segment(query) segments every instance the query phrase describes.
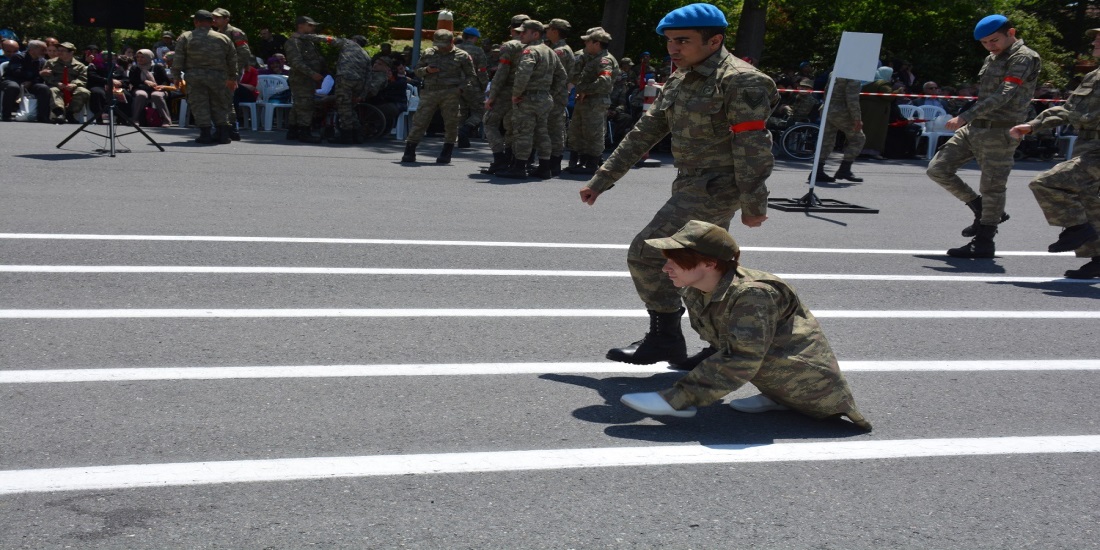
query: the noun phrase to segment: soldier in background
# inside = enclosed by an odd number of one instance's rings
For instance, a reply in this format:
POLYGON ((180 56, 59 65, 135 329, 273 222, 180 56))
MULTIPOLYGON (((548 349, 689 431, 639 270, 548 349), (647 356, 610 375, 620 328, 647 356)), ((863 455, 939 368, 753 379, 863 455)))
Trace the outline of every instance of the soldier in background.
MULTIPOLYGON (((249 47, 247 35, 241 30, 229 24, 231 15, 229 11, 223 8, 218 8, 212 11, 214 18, 214 29, 230 38, 234 46, 237 57, 238 75, 238 82, 243 75, 247 68, 255 64, 255 59, 249 47)), ((233 141, 240 141, 240 136, 237 124, 237 116, 233 102, 233 91, 227 90, 230 107, 229 119, 227 123, 231 127, 230 136, 233 141)))
POLYGON ((421 92, 419 105, 412 119, 412 125, 407 138, 405 151, 401 163, 416 163, 415 151, 420 140, 424 135, 437 109, 443 118, 445 130, 444 145, 435 163, 449 164, 457 138, 460 120, 459 103, 471 82, 476 80, 472 59, 466 52, 455 47, 453 33, 446 29, 439 29, 433 34, 433 47, 427 49, 419 59, 414 73, 424 81, 424 88, 421 92))
POLYGON ((335 70, 333 91, 339 122, 340 132, 337 142, 345 144, 363 143, 362 129, 355 109, 356 99, 364 100, 377 94, 387 83, 387 73, 373 71, 371 58, 364 49, 368 40, 360 34, 349 38, 338 38, 330 36, 307 34, 293 37, 299 37, 314 43, 323 43, 330 44, 338 48, 339 52, 335 70))
POLYGON ((666 259, 644 242, 648 239, 667 237, 690 220, 702 220, 726 228, 738 209, 742 209, 741 222, 748 227, 758 227, 766 220, 768 190, 765 184, 774 164, 770 134, 765 123, 780 98, 773 80, 723 47, 727 22, 721 10, 710 4, 693 4, 674 10, 665 16, 656 29, 663 38, 676 68, 658 97, 607 160, 579 192, 583 203, 593 205, 601 194, 615 185, 651 148, 671 132, 673 162, 679 171, 672 185, 672 195, 630 245, 626 260, 636 289, 650 316, 650 330, 640 341, 607 351, 607 359, 635 364, 650 364, 664 360, 688 371, 716 350, 711 346, 688 359, 680 321, 683 311, 679 293, 662 271, 666 259))
MULTIPOLYGON (((1019 141, 1026 134, 1070 124, 1079 131, 1074 151, 1074 157, 1039 175, 1029 186, 1050 225, 1064 228, 1057 241, 1048 246, 1049 253, 1073 251, 1078 258, 1092 258, 1079 269, 1065 271, 1066 278, 1085 279, 1100 278, 1100 242, 1096 228, 1100 221, 1100 121, 1094 114, 1100 111, 1100 68, 1087 74, 1064 105, 1048 107, 1032 120, 1011 129, 1010 136, 1019 141)), ((1092 40, 1093 57, 1100 57, 1100 29, 1089 29, 1085 35, 1092 40)))
POLYGON ((862 150, 866 140, 864 132, 859 100, 861 87, 860 81, 843 78, 836 78, 825 124, 819 163, 816 168, 816 182, 833 182, 840 179, 858 183, 864 181, 852 173, 851 166, 862 150), (838 132, 844 133, 846 141, 842 162, 834 178, 829 176, 824 171, 824 164, 835 147, 838 132))
POLYGON ((551 148, 551 139, 548 133, 548 118, 555 103, 555 98, 564 90, 567 80, 567 75, 555 52, 543 43, 544 25, 536 20, 526 20, 522 26, 521 41, 526 45, 516 69, 511 98, 513 103, 512 124, 515 135, 513 142, 513 157, 511 167, 498 171, 496 175, 511 178, 524 178, 528 176, 526 166, 534 147, 540 162, 533 175, 541 179, 552 178, 550 162, 551 148))
POLYGON ((228 119, 231 97, 224 93, 224 89, 235 90, 238 84, 237 56, 232 43, 228 37, 212 29, 214 15, 206 10, 198 10, 193 17, 195 29, 184 33, 179 37, 173 59, 173 73, 177 89, 182 85, 182 76, 185 72, 187 79, 188 103, 201 133, 196 142, 204 144, 214 143, 215 139, 210 126, 217 124, 217 142, 225 144, 230 142, 228 119))
POLYGON ((87 88, 88 76, 88 69, 86 65, 74 58, 75 46, 69 42, 58 44, 57 51, 57 57, 47 60, 41 72, 41 76, 52 92, 52 121, 56 123, 75 122, 75 114, 82 112, 85 106, 89 102, 91 94, 87 88))
MULTIPOLYGON (((292 98, 292 105, 290 115, 290 128, 287 135, 288 140, 296 139, 308 143, 320 143, 320 137, 313 136, 311 130, 315 106, 315 92, 319 84, 324 78, 324 60, 315 44, 300 37, 288 40, 284 46, 287 62, 291 69, 288 80, 292 98)), ((300 35, 313 34, 318 23, 307 16, 299 16, 296 21, 296 33, 300 35)))
POLYGON ((488 57, 483 49, 477 44, 481 34, 475 27, 468 27, 462 31, 462 41, 455 46, 469 54, 473 62, 476 75, 476 79, 467 89, 461 100, 461 116, 462 124, 460 125, 457 144, 458 148, 467 148, 471 147, 470 136, 477 133, 477 128, 481 125, 485 111, 484 107, 485 93, 489 81, 488 76, 488 57))
POLYGON ((513 39, 500 45, 497 68, 490 85, 485 105, 486 112, 484 120, 485 135, 493 155, 493 161, 484 173, 493 174, 509 165, 512 157, 511 143, 513 136, 511 125, 512 104, 511 95, 514 78, 514 63, 518 62, 525 45, 516 38, 519 34, 514 30, 530 17, 521 13, 512 17, 511 22, 513 39))
POLYGON ((586 58, 583 65, 574 71, 571 81, 575 86, 576 96, 572 119, 569 126, 569 146, 578 156, 577 165, 570 168, 570 172, 580 174, 594 174, 600 165, 605 145, 610 94, 619 71, 617 60, 606 50, 612 38, 604 29, 597 27, 584 36, 586 58))
MULTIPOLYGON (((554 98, 555 102, 548 119, 547 125, 551 143, 550 169, 553 176, 560 175, 565 146, 568 115, 567 108, 570 86, 568 83, 554 98)), ((568 77, 572 75, 576 61, 573 51, 565 41, 572 27, 566 19, 552 19, 546 27, 546 34, 548 45, 553 48, 568 77)))

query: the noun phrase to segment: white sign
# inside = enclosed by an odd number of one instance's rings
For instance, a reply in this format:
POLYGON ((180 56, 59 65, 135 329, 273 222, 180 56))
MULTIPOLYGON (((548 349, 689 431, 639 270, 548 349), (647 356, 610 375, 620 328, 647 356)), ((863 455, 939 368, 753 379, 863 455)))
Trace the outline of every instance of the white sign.
POLYGON ((871 33, 843 32, 836 59, 833 74, 836 77, 867 81, 873 81, 878 68, 882 34, 871 33))

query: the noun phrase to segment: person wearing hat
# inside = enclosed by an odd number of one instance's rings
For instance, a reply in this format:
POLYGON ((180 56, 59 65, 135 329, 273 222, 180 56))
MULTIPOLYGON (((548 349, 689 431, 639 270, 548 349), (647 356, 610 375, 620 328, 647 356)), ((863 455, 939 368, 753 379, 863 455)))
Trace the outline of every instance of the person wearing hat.
POLYGON ((955 133, 936 153, 928 165, 927 176, 964 203, 974 214, 974 222, 962 230, 962 236, 974 238, 966 245, 948 250, 948 256, 964 258, 992 258, 995 254, 994 237, 998 231, 998 225, 1009 218, 1005 211, 1007 179, 1014 163, 1013 155, 1020 141, 1008 135, 1010 129, 1026 120, 1041 65, 1039 55, 1016 37, 1016 30, 1005 16, 997 14, 985 17, 975 27, 974 36, 989 53, 979 74, 978 99, 969 109, 948 120, 944 128, 955 133), (976 160, 981 171, 979 187, 977 192, 957 175, 958 170, 972 160, 976 160))
POLYGON ((512 113, 513 107, 511 99, 514 80, 514 70, 526 45, 516 38, 520 35, 516 31, 529 17, 523 14, 512 16, 510 32, 514 38, 500 45, 496 72, 493 75, 485 103, 485 115, 483 121, 485 136, 493 155, 493 160, 487 168, 481 171, 487 174, 493 174, 508 167, 512 158, 512 141, 514 137, 512 130, 512 113))
POLYGON ((556 103, 555 98, 564 93, 568 77, 556 53, 544 43, 544 25, 536 20, 527 20, 522 24, 521 40, 526 46, 516 67, 511 100, 513 104, 512 127, 514 133, 512 162, 508 168, 496 172, 497 176, 512 178, 528 178, 527 163, 534 149, 538 159, 538 167, 529 175, 542 179, 548 179, 553 176, 550 163, 551 150, 551 140, 548 130, 548 119, 556 103))
POLYGON ((861 84, 859 80, 837 77, 835 82, 825 123, 819 163, 816 167, 818 182, 833 182, 840 179, 858 183, 864 181, 852 173, 851 168, 853 163, 863 149, 866 140, 861 113, 860 98, 861 84), (824 166, 835 146, 838 133, 844 133, 846 140, 842 161, 835 175, 831 177, 824 172, 824 166))
POLYGON ((47 61, 42 72, 43 81, 50 87, 52 96, 52 122, 63 125, 66 121, 76 122, 75 115, 80 114, 89 101, 91 93, 87 88, 88 78, 88 69, 86 65, 74 58, 75 45, 70 42, 59 43, 56 57, 47 61))
POLYGON ((420 94, 419 105, 413 116, 404 154, 401 159, 401 163, 416 163, 415 151, 420 140, 425 134, 434 114, 439 111, 444 123, 444 143, 436 163, 449 165, 458 135, 458 128, 460 124, 460 98, 467 93, 467 89, 477 78, 471 56, 464 51, 455 47, 453 31, 438 28, 433 35, 432 46, 420 56, 415 71, 416 76, 424 80, 424 87, 420 94))
POLYGON ((585 42, 583 65, 578 65, 570 77, 576 92, 573 112, 568 131, 568 148, 576 154, 576 162, 571 158, 569 172, 576 174, 594 174, 603 160, 602 156, 605 146, 608 112, 611 105, 610 94, 620 73, 618 62, 607 48, 613 38, 601 27, 596 27, 580 38, 585 42))
MULTIPOLYGON (((292 98, 292 105, 289 118, 288 140, 297 140, 307 143, 320 143, 321 138, 312 134, 312 127, 315 105, 315 91, 320 83, 324 80, 325 62, 316 44, 300 37, 288 39, 284 46, 287 63, 290 68, 288 83, 292 98)), ((296 20, 296 33, 300 35, 313 34, 318 24, 311 17, 299 16, 296 20)))
POLYGON ((336 104, 340 132, 336 142, 345 144, 364 143, 364 134, 355 107, 357 98, 364 100, 375 95, 387 84, 387 72, 372 71, 373 62, 364 49, 368 40, 362 35, 345 38, 309 34, 300 37, 318 44, 329 44, 339 49, 335 68, 333 94, 336 104))
POLYGON ((635 364, 650 364, 664 360, 688 369, 714 350, 710 347, 689 358, 679 322, 683 312, 680 295, 662 271, 664 259, 656 250, 644 245, 646 239, 666 237, 692 219, 703 220, 726 228, 739 208, 743 225, 756 228, 766 220, 768 192, 766 181, 774 166, 771 137, 765 123, 780 98, 775 83, 770 77, 732 55, 724 46, 727 21, 720 9, 710 4, 692 4, 669 12, 656 27, 677 67, 652 105, 579 193, 581 201, 592 206, 601 194, 611 188, 658 142, 671 133, 672 155, 678 172, 672 184, 672 195, 628 247, 627 263, 636 288, 649 313, 650 329, 642 339, 607 352, 608 359, 635 364))
POLYGON ((462 41, 455 46, 469 54, 473 62, 476 78, 467 89, 460 101, 461 119, 457 144, 458 148, 467 148, 471 147, 470 136, 476 133, 483 120, 485 111, 484 107, 485 91, 489 83, 488 72, 488 57, 483 48, 478 45, 480 34, 479 29, 472 27, 467 27, 462 32, 462 41))
POLYGON ((665 260, 663 272, 684 298, 693 329, 716 350, 671 387, 658 392, 624 394, 620 402, 647 415, 694 416, 698 407, 714 403, 747 383, 761 391, 755 396, 733 400, 728 405, 738 412, 753 413, 792 409, 818 419, 846 416, 857 427, 870 431, 873 427, 857 408, 854 397, 820 325, 790 285, 773 274, 741 267, 739 245, 724 228, 704 221, 690 220, 672 236, 644 240, 645 247, 658 251, 665 260))
MULTIPOLYGON (((255 64, 255 58, 250 49, 247 36, 242 30, 230 24, 231 13, 223 8, 218 8, 212 11, 214 19, 214 29, 229 37, 233 44, 237 55, 238 75, 238 81, 244 76, 248 68, 255 64)), ((233 101, 235 92, 226 90, 230 104, 230 113, 227 122, 231 128, 231 139, 235 141, 240 140, 235 103, 242 101, 246 102, 255 101, 255 98, 242 97, 238 93, 237 102, 233 101)), ((243 91, 242 87, 238 87, 238 91, 243 91)))
POLYGON ((195 29, 185 32, 179 37, 173 60, 172 72, 178 89, 182 84, 181 75, 187 74, 187 98, 190 110, 200 131, 196 142, 202 144, 221 143, 226 144, 231 142, 228 120, 231 102, 225 90, 234 91, 238 84, 237 58, 231 39, 213 29, 213 14, 206 10, 198 10, 193 17, 195 29), (211 130, 216 124, 216 136, 211 130))
POLYGON ((164 55, 168 52, 173 51, 174 47, 174 34, 168 31, 162 33, 160 41, 154 50, 155 58, 156 62, 162 64, 164 61, 164 55))
MULTIPOLYGON (((558 176, 561 172, 561 164, 564 157, 568 116, 567 110, 569 91, 568 85, 553 98, 555 102, 547 121, 547 127, 550 138, 551 146, 550 168, 552 176, 558 176)), ((576 58, 566 40, 571 30, 571 25, 566 19, 554 18, 546 26, 546 37, 548 46, 550 46, 565 70, 567 76, 572 75, 576 62, 576 58)))
MULTIPOLYGON (((1047 248, 1051 253, 1075 251, 1076 257, 1091 259, 1079 269, 1066 270, 1064 277, 1078 279, 1100 278, 1100 239, 1096 230, 1100 223, 1100 121, 1094 114, 1100 111, 1100 68, 1085 75, 1081 83, 1064 104, 1047 108, 1033 119, 1010 130, 1010 136, 1020 140, 1024 135, 1050 128, 1071 125, 1078 130, 1073 159, 1068 159, 1036 177, 1029 185, 1048 222, 1052 226, 1064 228, 1057 240, 1047 248)), ((1100 29, 1090 29, 1085 34, 1092 42, 1092 55, 1100 58, 1100 29)))

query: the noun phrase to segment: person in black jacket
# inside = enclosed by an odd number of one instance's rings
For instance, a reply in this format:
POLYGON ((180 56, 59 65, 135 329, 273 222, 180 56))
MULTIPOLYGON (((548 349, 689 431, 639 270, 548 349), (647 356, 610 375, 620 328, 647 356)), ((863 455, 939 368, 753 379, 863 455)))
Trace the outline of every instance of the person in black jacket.
POLYGON ((23 92, 29 93, 37 98, 37 122, 50 123, 52 99, 50 89, 45 83, 40 73, 46 62, 46 45, 43 41, 30 40, 26 51, 14 54, 9 61, 5 70, 2 84, 3 96, 3 103, 0 107, 0 117, 4 121, 10 121, 16 109, 17 102, 23 92))
MULTIPOLYGON (((167 104, 168 93, 175 89, 168 76, 164 65, 153 63, 153 52, 143 48, 136 53, 135 60, 129 71, 129 78, 132 94, 131 110, 133 122, 140 122, 147 102, 156 110, 160 120, 159 125, 166 127, 171 125, 171 119, 167 104)), ((146 120, 146 125, 151 125, 150 121, 146 120)))

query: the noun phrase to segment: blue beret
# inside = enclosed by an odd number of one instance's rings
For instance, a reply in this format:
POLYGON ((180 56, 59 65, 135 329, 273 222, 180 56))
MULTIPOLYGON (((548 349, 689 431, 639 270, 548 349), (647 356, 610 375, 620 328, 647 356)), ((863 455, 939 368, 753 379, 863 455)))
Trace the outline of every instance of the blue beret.
POLYGON ((986 17, 979 21, 974 30, 974 39, 979 40, 992 34, 1009 21, 1004 15, 994 14, 986 17))
POLYGON ((704 3, 697 3, 681 7, 668 13, 660 22, 656 29, 657 35, 663 35, 666 29, 688 29, 704 27, 727 27, 728 23, 723 12, 713 5, 704 3))
POLYGON ((461 32, 464 34, 469 35, 480 38, 480 33, 477 28, 471 27, 467 27, 461 32))

